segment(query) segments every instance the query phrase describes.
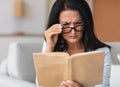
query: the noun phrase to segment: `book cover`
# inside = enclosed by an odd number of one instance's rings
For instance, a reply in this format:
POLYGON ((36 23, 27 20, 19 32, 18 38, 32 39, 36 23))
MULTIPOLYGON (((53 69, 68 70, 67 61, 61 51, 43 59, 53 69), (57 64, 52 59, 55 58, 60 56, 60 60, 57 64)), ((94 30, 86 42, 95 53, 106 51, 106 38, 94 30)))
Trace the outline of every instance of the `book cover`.
POLYGON ((85 86, 85 87, 93 85, 101 84, 102 82, 103 76, 104 58, 104 52, 100 51, 91 51, 93 52, 78 53, 70 56, 66 53, 62 52, 58 52, 44 53, 35 53, 33 54, 34 60, 35 69, 38 82, 39 85, 45 87, 59 87, 61 82, 64 80, 73 80, 78 82, 85 86))

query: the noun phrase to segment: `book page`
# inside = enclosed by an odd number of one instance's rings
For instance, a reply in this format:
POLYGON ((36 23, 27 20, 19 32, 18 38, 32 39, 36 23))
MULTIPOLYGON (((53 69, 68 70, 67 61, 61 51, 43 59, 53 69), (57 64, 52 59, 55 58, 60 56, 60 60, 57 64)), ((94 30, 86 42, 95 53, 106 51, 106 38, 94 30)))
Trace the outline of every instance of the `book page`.
POLYGON ((68 61, 72 61, 71 68, 69 69, 73 70, 70 72, 72 72, 71 76, 72 75, 71 77, 73 81, 74 80, 77 81, 82 84, 86 87, 98 84, 101 84, 103 79, 103 75, 104 59, 104 52, 98 51, 94 51, 92 52, 88 52, 76 54, 71 56, 68 60, 68 61))
POLYGON ((66 59, 68 55, 67 53, 58 53, 54 52, 56 53, 38 53, 34 54, 34 61, 36 73, 37 78, 38 82, 39 85, 45 87, 59 87, 61 82, 66 79, 66 73, 67 63, 66 59))

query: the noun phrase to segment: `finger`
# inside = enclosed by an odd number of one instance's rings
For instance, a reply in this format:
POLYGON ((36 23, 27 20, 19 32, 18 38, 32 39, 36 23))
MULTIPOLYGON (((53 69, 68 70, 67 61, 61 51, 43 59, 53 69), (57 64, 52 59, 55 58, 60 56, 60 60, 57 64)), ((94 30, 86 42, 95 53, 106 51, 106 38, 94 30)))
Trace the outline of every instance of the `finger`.
POLYGON ((52 32, 48 34, 45 34, 45 38, 47 39, 48 37, 48 39, 53 38, 57 38, 58 37, 58 33, 56 32, 52 32))
POLYGON ((47 35, 60 34, 61 32, 61 30, 55 29, 50 29, 52 30, 48 30, 44 32, 45 37, 47 35))
POLYGON ((62 31, 61 30, 62 27, 61 24, 54 24, 54 25, 50 27, 47 31, 50 31, 55 29, 56 30, 62 31))
POLYGON ((75 81, 67 80, 68 83, 72 85, 74 86, 72 87, 82 87, 82 86, 79 82, 75 81))
POLYGON ((56 31, 58 32, 61 31, 57 28, 55 28, 51 29, 53 28, 46 30, 45 33, 48 33, 56 31))
POLYGON ((56 24, 52 26, 49 28, 49 30, 57 28, 55 29, 61 29, 62 28, 61 24, 56 24))
POLYGON ((75 86, 74 86, 72 81, 66 80, 66 81, 68 85, 68 87, 77 87, 75 86))
POLYGON ((54 35, 58 35, 60 33, 57 31, 52 31, 50 32, 45 32, 44 36, 45 34, 45 37, 50 37, 54 35))
POLYGON ((68 87, 62 83, 61 82, 60 87, 68 87))
POLYGON ((62 25, 60 24, 55 24, 51 26, 51 28, 56 27, 58 28, 62 28, 62 25))
POLYGON ((65 83, 68 83, 64 80, 65 81, 62 81, 60 85, 62 86, 60 87, 67 87, 69 86, 65 83))
POLYGON ((62 87, 75 87, 71 84, 67 83, 67 81, 63 81, 61 84, 62 87))

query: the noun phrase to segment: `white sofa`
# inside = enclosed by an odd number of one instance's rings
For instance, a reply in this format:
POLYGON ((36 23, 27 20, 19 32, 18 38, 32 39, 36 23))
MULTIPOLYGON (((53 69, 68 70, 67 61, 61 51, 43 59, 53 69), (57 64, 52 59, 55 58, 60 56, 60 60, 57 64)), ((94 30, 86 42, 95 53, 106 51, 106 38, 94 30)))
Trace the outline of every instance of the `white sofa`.
MULTIPOLYGON (((36 42, 34 43, 14 43, 10 44, 9 48, 9 52, 7 53, 9 53, 7 59, 3 62, 2 63, 0 67, 0 87, 33 87, 37 86, 35 84, 35 76, 36 78, 35 74, 33 60, 33 56, 32 54, 36 52, 41 52, 42 44, 42 42, 36 42)), ((120 55, 120 42, 109 42, 108 44, 112 46, 112 59, 111 76, 111 80, 110 78, 111 86, 109 87, 120 87, 120 75, 119 77, 120 71, 119 58, 118 58, 120 55)))
POLYGON ((0 87, 33 87, 37 86, 35 84, 35 76, 36 78, 35 74, 33 60, 33 53, 36 52, 40 52, 42 47, 42 42, 29 43, 25 42, 27 43, 20 42, 18 43, 14 42, 16 43, 11 43, 9 46, 9 50, 7 59, 4 61, 2 63, 0 67, 0 87))

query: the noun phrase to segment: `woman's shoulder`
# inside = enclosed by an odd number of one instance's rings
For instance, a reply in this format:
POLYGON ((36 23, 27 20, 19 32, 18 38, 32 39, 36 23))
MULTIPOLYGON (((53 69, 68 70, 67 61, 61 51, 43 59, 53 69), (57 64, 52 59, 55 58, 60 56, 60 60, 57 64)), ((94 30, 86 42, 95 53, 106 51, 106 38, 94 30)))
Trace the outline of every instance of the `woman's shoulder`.
POLYGON ((97 48, 96 51, 102 51, 106 53, 104 54, 109 53, 110 53, 110 48, 106 47, 100 47, 102 48, 97 48))

